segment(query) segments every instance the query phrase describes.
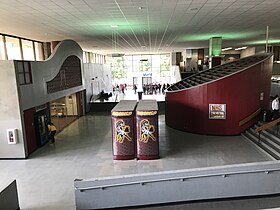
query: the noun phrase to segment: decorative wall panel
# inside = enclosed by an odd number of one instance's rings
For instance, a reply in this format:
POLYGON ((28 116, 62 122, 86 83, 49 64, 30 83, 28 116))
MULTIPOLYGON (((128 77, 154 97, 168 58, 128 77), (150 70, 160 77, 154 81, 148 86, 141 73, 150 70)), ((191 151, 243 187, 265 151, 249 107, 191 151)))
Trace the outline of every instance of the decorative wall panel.
POLYGON ((83 85, 82 84, 81 64, 81 63, 80 59, 76 56, 72 55, 72 56, 67 57, 60 69, 59 73, 56 75, 54 79, 48 82, 47 83, 47 92, 48 94, 57 92, 63 90, 79 86, 83 85))

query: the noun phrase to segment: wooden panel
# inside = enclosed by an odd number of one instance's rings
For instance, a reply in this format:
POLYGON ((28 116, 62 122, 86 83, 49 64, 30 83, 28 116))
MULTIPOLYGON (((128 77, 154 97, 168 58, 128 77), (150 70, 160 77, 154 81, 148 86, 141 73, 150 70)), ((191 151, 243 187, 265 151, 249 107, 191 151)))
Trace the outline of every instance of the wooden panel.
POLYGON ((35 130, 34 123, 34 114, 36 113, 35 108, 30 108, 32 109, 25 110, 24 113, 24 121, 25 127, 26 139, 28 155, 29 155, 33 152, 38 148, 37 146, 35 130))

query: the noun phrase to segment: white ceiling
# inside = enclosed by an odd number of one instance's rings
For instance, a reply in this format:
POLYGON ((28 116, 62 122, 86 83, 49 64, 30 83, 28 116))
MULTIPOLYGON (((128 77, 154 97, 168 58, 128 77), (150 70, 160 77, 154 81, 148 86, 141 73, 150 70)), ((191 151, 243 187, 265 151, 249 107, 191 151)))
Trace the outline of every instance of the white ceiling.
POLYGON ((147 53, 181 51, 187 49, 208 47, 208 41, 210 37, 219 36, 223 37, 223 47, 238 47, 255 44, 254 41, 265 43, 266 29, 269 25, 269 39, 280 44, 280 29, 278 21, 280 20, 280 0, 0 0, 0 33, 9 34, 41 41, 50 41, 72 39, 78 42, 84 50, 106 54, 114 52, 123 53, 136 53, 143 52, 147 53), (111 25, 119 25, 112 29, 111 25), (116 39, 117 44, 113 43, 116 39))

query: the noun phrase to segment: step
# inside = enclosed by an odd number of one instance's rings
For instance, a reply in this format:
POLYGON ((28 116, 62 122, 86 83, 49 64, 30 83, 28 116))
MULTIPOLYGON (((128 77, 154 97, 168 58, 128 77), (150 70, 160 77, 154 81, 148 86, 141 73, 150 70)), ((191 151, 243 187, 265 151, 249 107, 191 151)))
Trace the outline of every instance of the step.
MULTIPOLYGON (((263 137, 268 138, 272 141, 279 146, 280 146, 280 138, 274 134, 276 132, 271 133, 273 132, 267 132, 269 131, 265 130, 261 132, 261 136, 265 136, 263 137)), ((254 125, 253 129, 255 130, 258 126, 254 125)))
MULTIPOLYGON (((271 128, 266 130, 268 132, 273 135, 277 137, 278 136, 279 138, 280 136, 280 124, 278 128, 279 129, 278 134, 277 136, 277 127, 278 126, 275 126, 271 128)), ((259 126, 261 126, 267 123, 268 122, 264 122, 260 121, 256 124, 259 126)))
POLYGON ((250 132, 246 131, 245 132, 241 134, 254 143, 255 143, 255 145, 262 149, 262 150, 270 155, 277 160, 279 160, 280 158, 280 154, 276 151, 271 148, 268 145, 261 143, 260 144, 258 138, 251 134, 250 132))
MULTIPOLYGON (((261 134, 261 143, 263 143, 267 145, 278 153, 280 154, 280 145, 279 145, 269 138, 267 136, 270 134, 264 134, 262 131, 261 134)), ((252 128, 248 129, 250 130, 246 130, 249 132, 253 135, 258 139, 259 139, 259 134, 255 132, 256 131, 252 128)))

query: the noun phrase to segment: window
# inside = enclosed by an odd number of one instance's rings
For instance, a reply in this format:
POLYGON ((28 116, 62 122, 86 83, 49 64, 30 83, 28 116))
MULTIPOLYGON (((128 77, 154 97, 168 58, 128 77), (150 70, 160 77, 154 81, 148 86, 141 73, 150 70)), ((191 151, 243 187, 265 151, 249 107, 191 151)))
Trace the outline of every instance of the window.
POLYGON ((6 59, 5 56, 5 51, 4 46, 5 48, 4 43, 3 37, 4 36, 0 35, 0 60, 5 60, 6 59))
POLYGON ((22 60, 22 58, 20 48, 19 39, 17 38, 10 37, 6 36, 6 46, 7 50, 8 60, 22 60))
POLYGON ((152 78, 152 82, 165 83, 170 83, 171 78, 170 71, 170 56, 169 52, 164 54, 158 54, 126 55, 123 57, 116 58, 112 57, 112 77, 115 84, 120 82, 118 81, 127 81, 129 85, 133 85, 133 78, 147 77, 147 72, 152 78))
POLYGON ((17 61, 17 67, 19 80, 19 84, 22 85, 31 84, 32 82, 31 73, 31 69, 30 62, 24 61, 17 61))
POLYGON ((170 54, 161 54, 160 57, 161 57, 160 60, 160 70, 163 71, 170 71, 170 54))
POLYGON ((34 56, 33 43, 32 41, 24 40, 22 40, 22 44, 23 56, 23 60, 29 60, 33 61, 35 60, 34 56))
POLYGON ((38 42, 34 42, 35 48, 36 61, 40 61, 44 60, 43 48, 43 44, 38 42))
POLYGON ((89 53, 89 63, 93 63, 93 59, 94 61, 93 57, 93 53, 89 52, 88 55, 89 53))

